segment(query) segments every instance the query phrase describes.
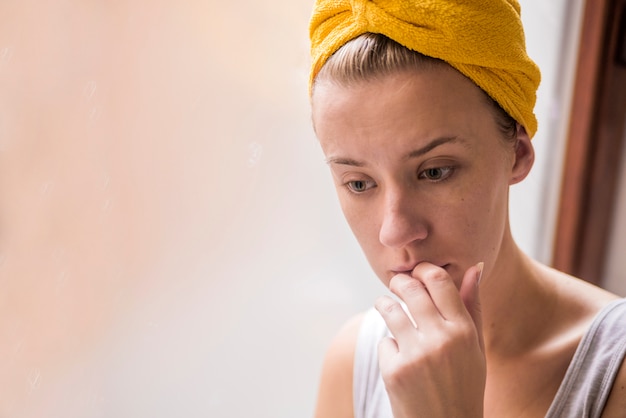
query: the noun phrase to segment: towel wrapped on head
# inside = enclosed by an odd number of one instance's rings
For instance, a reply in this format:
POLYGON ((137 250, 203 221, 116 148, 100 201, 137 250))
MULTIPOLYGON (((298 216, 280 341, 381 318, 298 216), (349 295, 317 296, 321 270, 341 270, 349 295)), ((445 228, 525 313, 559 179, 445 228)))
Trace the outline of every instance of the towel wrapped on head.
POLYGON ((470 79, 500 105, 511 116, 525 128, 531 138, 537 130, 537 121, 533 112, 540 75, 539 69, 526 53, 524 34, 520 16, 520 7, 517 0, 316 0, 310 26, 312 65, 310 79, 311 86, 327 59, 349 41, 365 33, 376 33, 384 35, 407 48, 428 56, 445 61, 470 79))

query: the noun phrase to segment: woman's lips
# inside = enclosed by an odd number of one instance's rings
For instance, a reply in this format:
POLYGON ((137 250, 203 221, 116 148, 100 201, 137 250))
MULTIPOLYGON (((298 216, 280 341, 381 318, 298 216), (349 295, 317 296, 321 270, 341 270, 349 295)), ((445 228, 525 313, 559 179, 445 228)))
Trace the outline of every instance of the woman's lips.
MULTIPOLYGON (((405 274, 411 276, 413 271, 417 265, 422 264, 420 263, 416 263, 414 267, 410 268, 401 267, 401 268, 391 270, 394 276, 400 274, 405 274)), ((440 267, 447 271, 450 266, 450 264, 442 264, 430 263, 440 267)))
POLYGON ((412 271, 408 270, 406 270, 400 271, 392 270, 392 275, 395 276, 400 274, 411 275, 412 271))

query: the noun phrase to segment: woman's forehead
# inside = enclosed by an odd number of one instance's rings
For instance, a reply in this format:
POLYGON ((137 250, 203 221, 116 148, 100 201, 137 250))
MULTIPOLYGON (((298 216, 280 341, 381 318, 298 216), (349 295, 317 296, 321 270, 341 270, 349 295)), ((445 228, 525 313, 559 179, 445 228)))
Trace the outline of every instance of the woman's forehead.
POLYGON ((423 71, 406 71, 348 85, 340 84, 330 80, 320 80, 312 96, 313 121, 317 132, 321 124, 355 124, 354 129, 363 129, 373 125, 381 125, 423 120, 434 118, 432 122, 453 123, 459 119, 474 118, 479 114, 491 112, 490 104, 481 90, 461 74, 453 70, 433 70, 423 71))
POLYGON ((443 138, 456 138, 456 141, 444 141, 447 145, 440 149, 449 149, 453 146, 473 149, 480 143, 500 142, 501 135, 494 118, 492 105, 485 97, 482 91, 462 75, 453 71, 397 74, 393 77, 387 77, 347 86, 327 81, 322 81, 312 97, 314 128, 327 158, 347 157, 366 160, 375 158, 376 153, 394 154, 393 160, 399 160, 401 155, 409 154, 443 138))

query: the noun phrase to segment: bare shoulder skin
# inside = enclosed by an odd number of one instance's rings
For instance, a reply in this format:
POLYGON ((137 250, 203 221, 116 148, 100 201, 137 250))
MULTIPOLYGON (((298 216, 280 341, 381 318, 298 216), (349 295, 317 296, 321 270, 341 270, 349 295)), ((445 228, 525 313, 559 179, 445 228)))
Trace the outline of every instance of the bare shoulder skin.
POLYGON ((358 333, 365 314, 361 313, 351 318, 341 329, 331 343, 327 351, 323 364, 315 414, 315 418, 354 418, 353 403, 353 363, 358 333))

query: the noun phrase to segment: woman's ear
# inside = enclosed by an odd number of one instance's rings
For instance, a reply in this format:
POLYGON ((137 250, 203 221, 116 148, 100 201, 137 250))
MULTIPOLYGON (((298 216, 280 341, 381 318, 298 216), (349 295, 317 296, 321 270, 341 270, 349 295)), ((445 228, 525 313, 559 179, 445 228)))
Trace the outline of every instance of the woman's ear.
POLYGON ((510 181, 510 185, 518 183, 526 178, 532 167, 535 159, 534 148, 528 135, 524 127, 517 123, 517 138, 514 159, 510 181))

